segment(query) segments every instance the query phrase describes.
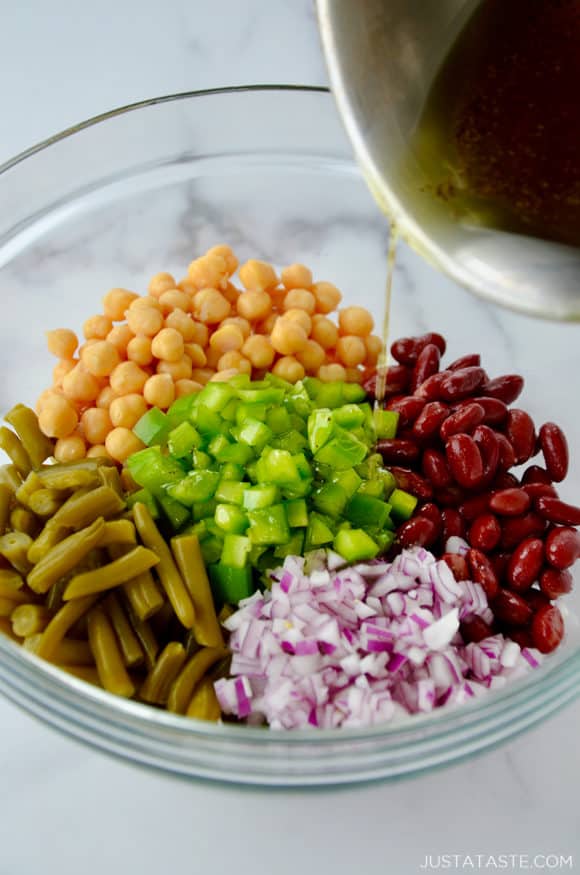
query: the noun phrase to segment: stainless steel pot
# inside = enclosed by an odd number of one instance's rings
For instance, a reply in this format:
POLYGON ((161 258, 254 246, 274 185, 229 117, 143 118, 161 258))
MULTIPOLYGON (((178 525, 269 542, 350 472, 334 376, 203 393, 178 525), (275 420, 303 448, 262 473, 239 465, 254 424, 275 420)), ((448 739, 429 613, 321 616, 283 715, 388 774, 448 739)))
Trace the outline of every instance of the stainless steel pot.
POLYGON ((386 214, 396 222, 403 237, 426 258, 468 289, 497 303, 532 315, 561 320, 580 320, 580 249, 511 233, 458 223, 436 199, 422 189, 409 146, 433 78, 458 34, 481 0, 317 0, 319 25, 334 95, 358 160, 372 192, 386 214))

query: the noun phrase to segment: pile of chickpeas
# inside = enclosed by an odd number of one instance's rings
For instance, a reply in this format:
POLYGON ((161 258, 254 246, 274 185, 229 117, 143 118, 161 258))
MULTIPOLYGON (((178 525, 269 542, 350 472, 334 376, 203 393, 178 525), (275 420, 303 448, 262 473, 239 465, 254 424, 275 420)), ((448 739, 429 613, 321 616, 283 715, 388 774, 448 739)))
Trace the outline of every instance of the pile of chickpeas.
POLYGON ((113 288, 103 298, 103 313, 89 317, 83 325, 84 343, 80 344, 74 331, 62 328, 47 332, 48 350, 59 359, 53 371, 53 385, 42 393, 37 403, 40 426, 45 435, 56 439, 55 458, 61 462, 106 455, 121 463, 143 446, 131 429, 152 405, 166 411, 176 398, 199 391, 208 381, 227 380, 238 373, 261 379, 268 370, 293 384, 308 374, 327 382, 342 381, 363 382, 377 362, 383 343, 373 333, 373 318, 365 308, 353 306, 339 310, 337 323, 328 318, 340 305, 342 293, 330 282, 314 282, 310 269, 298 263, 284 268, 278 276, 271 264, 251 259, 238 269, 242 291, 231 282, 239 263, 230 246, 218 245, 190 263, 187 276, 177 282, 170 273, 160 272, 151 279, 146 296, 121 288, 113 288))

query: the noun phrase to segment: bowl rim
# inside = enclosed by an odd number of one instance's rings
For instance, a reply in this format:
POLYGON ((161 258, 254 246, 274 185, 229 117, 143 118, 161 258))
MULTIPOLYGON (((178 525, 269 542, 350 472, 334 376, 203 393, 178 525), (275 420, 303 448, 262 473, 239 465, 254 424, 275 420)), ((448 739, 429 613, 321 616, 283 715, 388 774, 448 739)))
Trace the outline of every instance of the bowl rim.
MULTIPOLYGON (((580 646, 564 657, 548 671, 541 668, 500 688, 457 707, 413 715, 405 721, 358 728, 306 729, 265 733, 264 727, 227 723, 213 723, 172 713, 119 697, 86 683, 28 652, 5 636, 0 634, 0 655, 7 658, 6 665, 16 663, 30 685, 44 677, 55 693, 59 690, 63 696, 62 702, 66 711, 65 697, 71 697, 80 704, 99 710, 101 720, 130 719, 142 729, 169 730, 182 737, 248 742, 270 740, 297 748, 307 741, 309 746, 324 746, 331 742, 353 741, 368 742, 377 739, 394 742, 393 749, 417 742, 417 735, 422 733, 423 740, 433 742, 454 732, 468 733, 472 730, 481 729, 480 721, 500 718, 517 706, 524 708, 535 699, 538 710, 556 695, 559 684, 563 695, 574 686, 574 696, 580 695, 580 646)), ((160 96, 124 105, 96 115, 69 127, 32 146, 0 165, 0 176, 32 156, 88 128, 126 114, 158 105, 207 97, 242 94, 282 93, 299 95, 317 94, 333 97, 330 87, 293 84, 250 84, 189 91, 160 96)), ((356 168, 356 159, 353 153, 351 161, 356 168)), ((557 704, 548 711, 556 710, 557 704)))

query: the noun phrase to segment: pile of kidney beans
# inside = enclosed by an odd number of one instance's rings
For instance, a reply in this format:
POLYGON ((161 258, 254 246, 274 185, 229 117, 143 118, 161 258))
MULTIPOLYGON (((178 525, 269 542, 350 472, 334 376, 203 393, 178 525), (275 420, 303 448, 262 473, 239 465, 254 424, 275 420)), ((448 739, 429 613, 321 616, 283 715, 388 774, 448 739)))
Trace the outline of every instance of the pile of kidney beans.
MULTIPOLYGON (((524 646, 533 646, 546 653, 557 648, 564 634, 563 617, 553 601, 573 588, 570 568, 580 555, 580 508, 560 501, 554 484, 563 480, 568 471, 568 449, 565 435, 555 423, 545 423, 537 432, 529 413, 512 405, 523 390, 524 380, 520 375, 506 375, 490 379, 476 354, 464 355, 440 371, 440 360, 447 346, 443 337, 435 332, 420 336, 395 340, 390 351, 397 364, 388 368, 385 407, 400 414, 397 438, 378 442, 377 448, 401 487, 420 499, 413 517, 398 528, 398 548, 419 544, 442 556, 458 579, 471 579, 483 585, 495 618, 493 628, 478 617, 462 626, 463 637, 475 641, 500 631, 524 646), (459 536, 470 545, 464 555, 443 552, 450 536, 459 536), (528 462, 541 451, 545 465, 530 464, 519 478, 510 469, 528 462)), ((364 385, 372 397, 376 388, 376 375, 364 385)))

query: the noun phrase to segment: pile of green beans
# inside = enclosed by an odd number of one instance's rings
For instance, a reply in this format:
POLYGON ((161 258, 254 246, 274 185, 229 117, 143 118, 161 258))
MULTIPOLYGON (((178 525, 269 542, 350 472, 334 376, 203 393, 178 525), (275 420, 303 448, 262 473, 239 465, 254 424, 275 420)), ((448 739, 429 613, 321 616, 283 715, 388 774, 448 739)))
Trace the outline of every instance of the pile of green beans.
POLYGON ((83 680, 99 685, 109 692, 200 719, 219 720, 220 712, 213 689, 213 679, 228 672, 228 656, 196 535, 183 534, 166 541, 145 505, 137 502, 129 510, 121 474, 113 464, 101 458, 58 464, 52 463, 53 443, 40 432, 35 412, 19 404, 5 418, 12 428, 0 427, 0 445, 12 462, 0 469, 0 630, 33 653, 83 680))

